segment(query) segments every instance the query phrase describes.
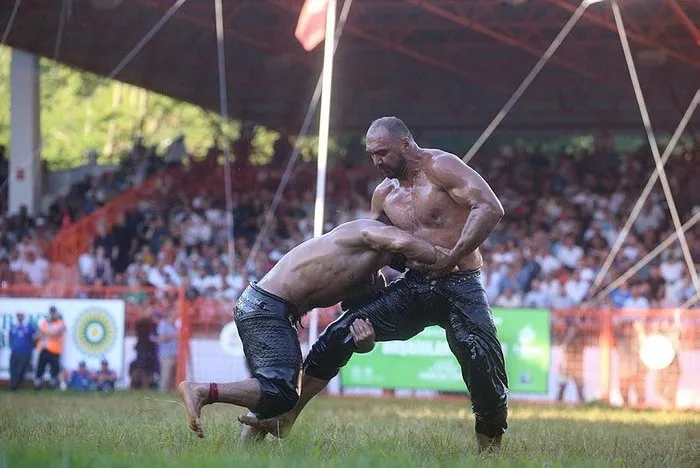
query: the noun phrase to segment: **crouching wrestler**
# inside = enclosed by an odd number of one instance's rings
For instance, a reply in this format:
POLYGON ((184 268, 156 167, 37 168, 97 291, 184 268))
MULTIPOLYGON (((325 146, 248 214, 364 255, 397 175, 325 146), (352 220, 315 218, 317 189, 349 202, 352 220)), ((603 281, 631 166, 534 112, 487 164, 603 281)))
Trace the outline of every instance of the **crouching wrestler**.
MULTIPOLYGON (((202 407, 217 402, 226 403, 248 408, 255 417, 261 420, 277 417, 294 408, 299 398, 302 355, 296 329, 296 325, 307 311, 315 308, 328 307, 343 301, 343 307, 350 305, 354 308, 371 299, 386 285, 378 270, 401 256, 422 263, 431 264, 441 259, 446 252, 395 227, 373 220, 355 220, 341 225, 325 235, 304 242, 285 255, 259 282, 249 284, 235 305, 235 320, 251 374, 250 379, 232 383, 197 383, 184 381, 179 384, 179 390, 184 400, 190 428, 200 437, 204 436, 200 416, 202 407)), ((354 352, 370 352, 374 346, 374 331, 370 322, 359 316, 350 327, 350 334, 343 339, 354 348, 354 352)))

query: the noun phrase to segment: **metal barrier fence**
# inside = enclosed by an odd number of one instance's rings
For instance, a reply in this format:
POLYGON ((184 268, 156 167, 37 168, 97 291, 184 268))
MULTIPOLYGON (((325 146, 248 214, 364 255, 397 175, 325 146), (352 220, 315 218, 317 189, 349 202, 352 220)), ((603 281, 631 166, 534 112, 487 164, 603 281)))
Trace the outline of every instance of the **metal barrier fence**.
MULTIPOLYGON (((542 401, 581 402, 597 401, 616 406, 667 408, 671 407, 700 408, 700 310, 687 310, 559 309, 550 311, 551 336, 548 348, 549 354, 548 391, 537 398, 542 401)), ((200 297, 191 299, 180 289, 161 290, 137 287, 93 287, 77 285, 56 284, 40 288, 17 286, 0 288, 0 352, 6 346, 9 327, 17 310, 10 309, 21 307, 39 317, 47 314, 46 304, 64 299, 81 300, 85 307, 113 298, 124 302, 124 365, 128 368, 142 323, 174 314, 179 318, 180 337, 176 379, 193 378, 200 380, 236 380, 247 377, 247 371, 235 328, 232 324, 234 301, 200 297)), ((320 310, 317 321, 310 323, 306 320, 299 334, 303 351, 308 349, 309 337, 313 337, 340 314, 338 306, 320 310)), ((124 379, 129 382, 129 372, 125 370, 124 379)), ((71 335, 65 339, 76 341, 71 335)), ((0 353, 0 361, 6 353, 0 353)))

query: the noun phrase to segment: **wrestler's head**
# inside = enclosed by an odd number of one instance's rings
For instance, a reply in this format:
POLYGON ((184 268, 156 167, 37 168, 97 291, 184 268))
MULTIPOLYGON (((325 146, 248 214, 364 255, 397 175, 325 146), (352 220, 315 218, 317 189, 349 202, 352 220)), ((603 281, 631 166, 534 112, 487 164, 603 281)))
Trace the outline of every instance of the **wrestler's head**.
POLYGON ((366 149, 375 166, 388 178, 401 178, 406 170, 408 155, 415 145, 413 137, 403 121, 395 117, 383 117, 374 121, 370 126, 366 135, 366 149))

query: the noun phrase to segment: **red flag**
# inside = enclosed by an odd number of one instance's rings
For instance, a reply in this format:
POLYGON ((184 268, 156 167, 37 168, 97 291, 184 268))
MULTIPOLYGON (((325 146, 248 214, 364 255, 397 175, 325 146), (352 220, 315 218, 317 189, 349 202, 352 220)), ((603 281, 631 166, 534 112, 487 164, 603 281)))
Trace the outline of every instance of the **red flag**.
POLYGON ((295 32, 295 36, 305 50, 310 51, 317 47, 325 38, 326 17, 328 4, 327 0, 305 0, 300 14, 295 32))

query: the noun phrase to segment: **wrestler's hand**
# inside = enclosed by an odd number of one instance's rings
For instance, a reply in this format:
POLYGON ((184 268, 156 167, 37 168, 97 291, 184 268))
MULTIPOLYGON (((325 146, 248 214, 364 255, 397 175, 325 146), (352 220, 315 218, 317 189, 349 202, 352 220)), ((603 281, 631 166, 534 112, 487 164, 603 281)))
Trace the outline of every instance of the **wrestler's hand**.
POLYGON ((351 325, 350 329, 353 340, 357 348, 356 353, 368 353, 374 348, 376 339, 373 327, 369 320, 357 318, 351 325))
POLYGON ((410 269, 425 273, 428 278, 435 278, 447 275, 455 270, 459 260, 452 259, 450 250, 436 245, 436 259, 434 263, 430 264, 424 264, 412 261, 408 261, 407 265, 410 269))

